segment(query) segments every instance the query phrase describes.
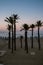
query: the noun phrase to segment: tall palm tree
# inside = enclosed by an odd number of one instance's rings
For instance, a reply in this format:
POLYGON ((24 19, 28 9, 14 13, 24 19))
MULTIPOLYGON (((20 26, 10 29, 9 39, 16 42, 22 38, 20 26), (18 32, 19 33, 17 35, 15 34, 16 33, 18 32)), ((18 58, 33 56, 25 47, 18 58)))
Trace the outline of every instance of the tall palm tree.
POLYGON ((21 47, 22 49, 22 42, 23 36, 20 36, 21 47))
POLYGON ((13 18, 11 17, 7 18, 7 16, 5 21, 12 24, 12 54, 13 52, 13 18))
POLYGON ((27 32, 29 28, 30 27, 26 24, 23 25, 23 29, 20 29, 22 30, 20 31, 25 30, 25 51, 26 49, 28 54, 28 48, 27 37, 27 32))
POLYGON ((10 34, 11 29, 11 25, 8 24, 8 28, 7 28, 9 32, 8 35, 9 36, 8 39, 9 39, 8 44, 8 49, 12 48, 10 46, 10 40, 11 32, 10 34))
POLYGON ((40 28, 42 25, 41 21, 39 19, 39 22, 38 20, 36 25, 38 28, 38 39, 39 51, 40 49, 40 33, 39 32, 40 28))
POLYGON ((33 23, 32 25, 30 25, 31 30, 32 28, 32 35, 31 39, 32 43, 31 44, 31 48, 33 48, 33 30, 35 26, 33 23))
POLYGON ((17 14, 13 14, 13 18, 14 26, 14 50, 16 50, 16 20, 18 19, 18 15, 17 14))

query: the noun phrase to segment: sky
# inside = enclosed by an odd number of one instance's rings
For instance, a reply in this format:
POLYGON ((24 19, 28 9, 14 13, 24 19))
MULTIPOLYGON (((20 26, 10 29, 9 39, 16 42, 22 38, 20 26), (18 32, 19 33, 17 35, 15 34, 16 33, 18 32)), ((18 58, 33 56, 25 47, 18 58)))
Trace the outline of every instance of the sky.
POLYGON ((20 29, 24 23, 27 23, 29 25, 33 24, 31 23, 36 24, 37 21, 39 20, 43 21, 43 0, 0 0, 0 30, 6 30, 7 26, 7 23, 3 20, 7 19, 4 17, 8 17, 12 15, 13 14, 18 14, 19 20, 18 18, 18 23, 16 24, 17 26, 17 30, 21 30, 20 29))

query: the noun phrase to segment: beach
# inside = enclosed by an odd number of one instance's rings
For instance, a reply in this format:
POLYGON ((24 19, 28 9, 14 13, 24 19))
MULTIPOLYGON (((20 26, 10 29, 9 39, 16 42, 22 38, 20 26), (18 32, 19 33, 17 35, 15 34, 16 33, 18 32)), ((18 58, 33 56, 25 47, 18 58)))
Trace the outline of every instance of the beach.
MULTIPOLYGON (((16 41, 16 50, 17 51, 13 50, 13 54, 11 49, 8 49, 8 40, 2 39, 4 40, 0 39, 0 50, 6 51, 4 55, 2 56, 0 56, 0 63, 3 63, 5 65, 43 65, 43 38, 40 38, 41 48, 39 51, 38 46, 37 38, 34 38, 33 46, 33 50, 31 47, 31 39, 29 37, 27 41, 28 41, 28 53, 26 53, 25 48, 25 41, 23 37, 22 45, 22 49, 21 47, 20 38, 17 38, 16 41)), ((11 47, 12 47, 12 46, 11 45, 11 47)))

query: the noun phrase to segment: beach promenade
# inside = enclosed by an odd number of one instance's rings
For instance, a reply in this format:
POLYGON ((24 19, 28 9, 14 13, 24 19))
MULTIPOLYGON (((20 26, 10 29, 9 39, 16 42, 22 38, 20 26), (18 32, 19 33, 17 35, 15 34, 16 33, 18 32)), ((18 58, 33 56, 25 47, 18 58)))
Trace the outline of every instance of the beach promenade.
MULTIPOLYGON (((13 55, 11 52, 11 48, 9 51, 8 47, 7 42, 4 48, 3 46, 3 48, 2 50, 6 51, 6 53, 2 56, 0 56, 0 63, 3 63, 5 65, 43 65, 43 46, 41 45, 41 48, 42 46, 41 50, 38 50, 38 46, 36 44, 37 47, 34 46, 34 48, 32 50, 30 46, 28 46, 28 55, 24 49, 24 44, 23 42, 23 47, 21 49, 20 44, 20 40, 18 38, 17 41, 18 42, 17 45, 17 50, 13 52, 13 55)), ((43 43, 43 39, 41 39, 42 43, 41 44, 42 44, 43 43)), ((29 42, 28 43, 30 42, 31 44, 30 39, 28 39, 29 42)), ((34 39, 35 43, 37 42, 35 41, 34 39)), ((6 43, 3 44, 4 47, 4 45, 6 43)), ((6 42, 5 40, 3 41, 6 42)), ((23 39, 23 41, 24 41, 24 40, 23 39)), ((30 44, 28 44, 28 45, 29 45, 30 44)), ((0 49, 0 50, 1 50, 2 49, 0 49)))

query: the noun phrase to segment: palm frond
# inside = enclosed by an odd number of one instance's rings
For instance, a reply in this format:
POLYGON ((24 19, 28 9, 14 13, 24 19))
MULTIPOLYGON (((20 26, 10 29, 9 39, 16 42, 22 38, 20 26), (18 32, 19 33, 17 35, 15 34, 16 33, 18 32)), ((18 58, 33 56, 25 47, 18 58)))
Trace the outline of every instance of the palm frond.
POLYGON ((6 17, 5 21, 9 23, 10 21, 10 19, 6 17))
POLYGON ((9 21, 7 20, 3 20, 7 22, 9 21))
POLYGON ((9 17, 9 20, 12 25, 13 23, 13 18, 11 17, 9 17))
POLYGON ((29 28, 28 24, 23 24, 23 28, 26 30, 30 29, 29 28))
POLYGON ((6 16, 6 20, 10 21, 11 20, 7 17, 6 16))
POLYGON ((23 27, 20 31, 24 30, 24 29, 23 27))
POLYGON ((13 18, 11 17, 8 18, 6 17, 5 21, 12 24, 13 22, 13 18))
POLYGON ((30 28, 35 28, 35 26, 36 25, 32 24, 31 23, 30 28))
POLYGON ((37 21, 37 26, 41 26, 42 24, 41 20, 37 21))
POLYGON ((18 20, 19 18, 17 14, 13 14, 12 17, 14 21, 18 20))

